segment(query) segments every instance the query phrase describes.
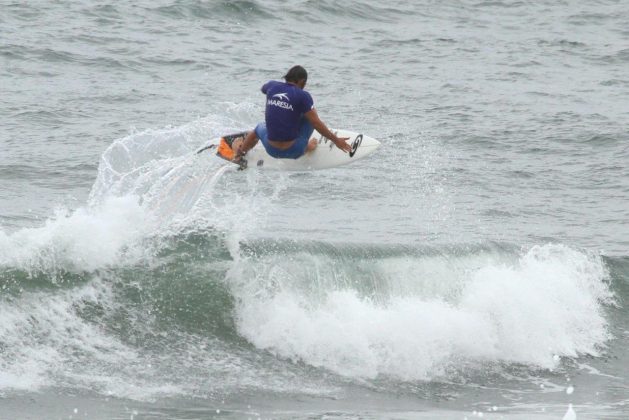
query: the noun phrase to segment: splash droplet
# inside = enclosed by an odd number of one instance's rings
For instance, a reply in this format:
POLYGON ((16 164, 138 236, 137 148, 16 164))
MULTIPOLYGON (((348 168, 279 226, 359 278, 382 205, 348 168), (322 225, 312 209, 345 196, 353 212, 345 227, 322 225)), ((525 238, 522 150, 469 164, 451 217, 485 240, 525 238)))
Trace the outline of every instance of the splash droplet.
POLYGON ((563 418, 563 420, 576 420, 577 418, 575 411, 573 409, 572 404, 569 404, 569 407, 566 413, 563 418))

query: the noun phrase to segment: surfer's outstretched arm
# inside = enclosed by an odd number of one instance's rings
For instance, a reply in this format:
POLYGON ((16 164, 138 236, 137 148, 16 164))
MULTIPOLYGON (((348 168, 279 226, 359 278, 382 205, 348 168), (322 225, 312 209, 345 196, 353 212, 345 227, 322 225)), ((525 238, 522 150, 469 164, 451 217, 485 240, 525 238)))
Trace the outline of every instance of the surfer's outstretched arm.
POLYGON ((315 129, 321 134, 325 137, 331 140, 337 147, 345 152, 349 152, 352 146, 345 141, 349 139, 349 137, 338 138, 334 133, 332 133, 319 117, 315 109, 314 108, 309 111, 304 114, 304 115, 315 129))

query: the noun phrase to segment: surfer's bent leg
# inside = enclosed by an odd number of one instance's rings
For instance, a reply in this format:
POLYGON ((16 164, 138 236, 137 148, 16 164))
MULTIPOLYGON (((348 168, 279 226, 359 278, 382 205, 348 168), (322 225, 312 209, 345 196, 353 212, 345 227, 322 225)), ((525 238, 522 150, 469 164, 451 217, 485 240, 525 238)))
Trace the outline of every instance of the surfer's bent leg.
POLYGON ((303 142, 307 141, 307 143, 303 153, 307 153, 313 151, 317 146, 317 140, 313 138, 311 139, 310 137, 314 131, 313 125, 309 122, 307 118, 303 117, 300 123, 299 135, 299 139, 303 142))
POLYGON ((318 142, 315 138, 311 138, 313 139, 310 139, 306 149, 306 153, 312 152, 317 147, 318 143, 318 142))
POLYGON ((313 150, 317 143, 313 144, 309 141, 314 129, 310 122, 304 117, 300 123, 298 136, 290 147, 286 149, 279 149, 272 146, 269 142, 267 129, 265 123, 260 123, 255 129, 255 133, 248 135, 243 144, 242 150, 245 152, 250 150, 248 139, 252 136, 255 140, 259 139, 267 152, 271 157, 283 159, 297 159, 303 155, 308 151, 313 150))
POLYGON ((291 149, 279 149, 274 147, 269 143, 268 132, 266 125, 266 123, 262 122, 256 126, 255 131, 256 135, 260 140, 267 153, 272 157, 277 158, 286 158, 292 156, 287 156, 287 152, 291 149))
POLYGON ((278 157, 294 159, 298 159, 306 153, 312 151, 316 146, 316 141, 312 142, 310 138, 314 130, 313 126, 306 118, 302 117, 299 128, 298 135, 290 148, 281 151, 281 156, 278 157))

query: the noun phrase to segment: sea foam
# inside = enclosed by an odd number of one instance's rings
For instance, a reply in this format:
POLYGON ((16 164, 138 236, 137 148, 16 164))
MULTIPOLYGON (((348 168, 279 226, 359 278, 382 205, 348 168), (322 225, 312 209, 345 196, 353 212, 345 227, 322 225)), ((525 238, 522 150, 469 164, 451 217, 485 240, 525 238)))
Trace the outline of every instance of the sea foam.
MULTIPOLYGON (((462 266, 455 263, 448 276, 448 265, 440 267, 440 286, 436 287, 432 278, 426 278, 426 265, 422 258, 406 259, 408 278, 388 277, 387 268, 391 266, 386 259, 380 262, 380 272, 375 273, 390 282, 404 284, 408 287, 390 287, 386 293, 377 290, 370 295, 351 287, 352 281, 320 291, 315 283, 309 288, 293 278, 291 272, 302 273, 309 268, 290 268, 289 264, 299 264, 292 258, 286 258, 283 264, 274 259, 274 269, 266 270, 256 267, 253 271, 267 273, 267 285, 262 292, 249 285, 245 292, 241 291, 241 304, 238 309, 239 329, 254 345, 271 351, 281 357, 298 360, 348 376, 369 378, 386 375, 408 380, 435 378, 464 364, 475 363, 513 362, 551 369, 557 365, 560 356, 573 357, 584 354, 598 355, 610 336, 603 312, 604 305, 613 299, 606 282, 608 274, 600 258, 559 245, 535 246, 509 264, 491 259, 468 259, 462 266), (413 264, 418 269, 411 275, 413 264)), ((335 273, 322 271, 321 275, 334 277, 335 273)), ((357 283, 366 280, 358 276, 352 280, 357 283)), ((434 260, 430 271, 435 273, 434 260)))

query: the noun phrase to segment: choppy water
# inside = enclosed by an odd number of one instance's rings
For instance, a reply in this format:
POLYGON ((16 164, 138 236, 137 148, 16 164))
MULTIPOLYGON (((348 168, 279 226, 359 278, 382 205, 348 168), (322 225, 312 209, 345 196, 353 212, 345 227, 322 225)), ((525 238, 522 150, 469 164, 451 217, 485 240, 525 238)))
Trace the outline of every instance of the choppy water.
POLYGON ((431 2, 231 1, 169 0, 126 4, 95 2, 0 2, 0 143, 0 418, 482 418, 497 419, 626 418, 629 414, 629 317, 625 308, 629 293, 629 105, 629 8, 621 1, 578 2, 458 1, 431 2), (211 137, 253 127, 264 116, 260 85, 298 62, 310 70, 308 89, 327 124, 367 133, 384 143, 378 154, 353 166, 312 173, 237 172, 217 159, 199 159, 193 152, 211 137))

